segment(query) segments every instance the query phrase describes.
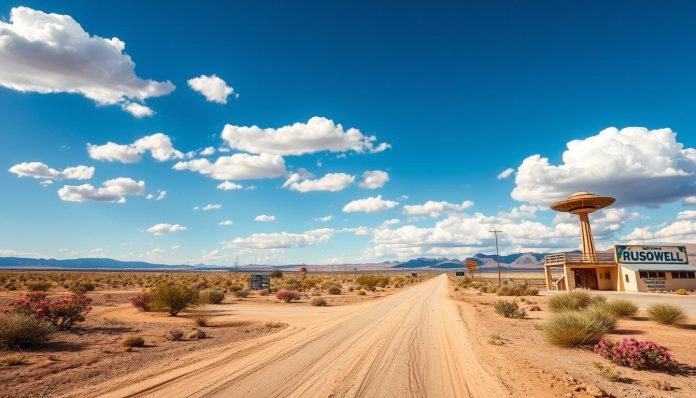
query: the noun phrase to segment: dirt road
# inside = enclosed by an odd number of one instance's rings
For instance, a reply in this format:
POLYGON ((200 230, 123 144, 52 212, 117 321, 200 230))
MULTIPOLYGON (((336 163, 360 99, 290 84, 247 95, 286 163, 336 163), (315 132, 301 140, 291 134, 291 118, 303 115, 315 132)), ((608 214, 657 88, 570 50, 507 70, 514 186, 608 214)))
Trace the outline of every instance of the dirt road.
MULTIPOLYGON (((457 304, 448 297, 446 276, 442 275, 388 297, 368 302, 332 308, 319 308, 293 305, 273 306, 280 311, 272 317, 290 322, 291 326, 281 332, 252 341, 206 353, 195 353, 153 376, 134 375, 79 393, 82 396, 128 397, 133 396, 164 397, 451 397, 499 397, 508 395, 496 377, 488 373, 474 357, 472 346, 458 313, 457 304)), ((242 307, 237 310, 239 318, 252 317, 256 306, 242 307)))

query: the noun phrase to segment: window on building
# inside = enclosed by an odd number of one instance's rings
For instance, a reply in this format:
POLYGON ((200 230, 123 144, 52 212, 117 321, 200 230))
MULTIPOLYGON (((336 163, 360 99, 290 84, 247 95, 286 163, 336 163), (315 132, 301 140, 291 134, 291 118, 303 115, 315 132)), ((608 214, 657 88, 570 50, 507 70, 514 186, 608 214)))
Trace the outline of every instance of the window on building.
POLYGON ((605 279, 611 279, 611 274, 610 272, 606 272, 605 275, 605 279))
POLYGON ((648 272, 644 271, 641 271, 640 274, 640 278, 648 278, 648 272))
POLYGON ((628 284, 629 280, 629 275, 627 274, 625 274, 625 280, 628 284))
POLYGON ((695 272, 685 271, 675 272, 671 272, 672 278, 675 279, 696 279, 696 274, 695 272))

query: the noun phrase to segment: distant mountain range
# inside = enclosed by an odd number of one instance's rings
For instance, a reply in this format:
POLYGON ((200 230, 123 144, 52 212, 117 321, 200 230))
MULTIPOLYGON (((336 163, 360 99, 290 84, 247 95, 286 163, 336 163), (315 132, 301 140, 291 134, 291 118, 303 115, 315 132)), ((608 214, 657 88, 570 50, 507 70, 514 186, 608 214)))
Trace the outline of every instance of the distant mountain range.
MULTIPOLYGON (((105 258, 50 259, 10 257, 0 257, 0 269, 44 269, 67 270, 102 270, 181 271, 189 270, 210 271, 235 271, 235 266, 220 266, 201 264, 189 265, 181 264, 177 265, 159 264, 136 261, 123 261, 105 258)), ((471 257, 462 259, 436 258, 427 258, 423 257, 401 262, 392 262, 349 264, 318 265, 310 264, 292 264, 272 266, 266 265, 241 265, 237 268, 240 272, 259 271, 267 271, 275 269, 296 271, 305 266, 310 271, 344 271, 348 272, 356 270, 369 271, 409 269, 425 270, 429 269, 440 270, 460 269, 465 267, 465 263, 470 259, 476 261, 479 265, 479 269, 485 271, 497 268, 497 256, 479 253, 471 257)), ((525 252, 499 256, 501 268, 522 270, 543 268, 544 253, 525 252)), ((687 244, 690 263, 696 265, 696 245, 687 244)))

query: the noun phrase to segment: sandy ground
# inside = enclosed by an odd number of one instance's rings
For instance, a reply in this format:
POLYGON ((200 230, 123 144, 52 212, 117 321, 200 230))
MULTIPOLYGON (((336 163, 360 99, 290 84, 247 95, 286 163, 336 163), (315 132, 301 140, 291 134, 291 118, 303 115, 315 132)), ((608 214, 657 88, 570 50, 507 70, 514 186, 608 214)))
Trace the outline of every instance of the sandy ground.
POLYGON ((493 294, 481 294, 472 288, 451 293, 461 302, 462 318, 467 327, 471 340, 475 342, 476 355, 482 363, 496 369, 496 375, 517 396, 544 397, 590 397, 586 390, 597 386, 611 396, 620 397, 696 397, 696 347, 693 343, 696 332, 696 320, 692 319, 685 327, 661 326, 649 320, 644 312, 640 312, 636 318, 618 321, 616 329, 606 337, 615 340, 632 337, 642 340, 653 340, 667 347, 680 364, 675 368, 663 371, 634 370, 613 365, 588 349, 568 349, 552 346, 544 340, 543 332, 537 329, 550 314, 546 307, 547 297, 527 297, 523 303, 519 298, 497 296, 493 294), (494 302, 501 299, 518 301, 520 307, 528 309, 537 304, 542 311, 528 311, 528 319, 512 319, 504 318, 495 313, 492 307, 494 302), (611 382, 601 377, 594 365, 595 361, 621 372, 623 382, 611 382), (654 380, 668 382, 672 387, 672 391, 660 391, 649 384, 654 380), (489 344, 489 340, 495 341, 498 345, 489 344))
POLYGON ((508 391, 488 369, 475 359, 474 348, 459 314, 458 304, 449 298, 447 276, 441 276, 383 298, 345 306, 318 308, 296 305, 262 307, 262 303, 241 302, 235 306, 234 316, 241 320, 261 317, 288 322, 291 326, 275 334, 210 350, 203 355, 195 353, 155 373, 147 369, 70 393, 75 396, 129 397, 134 396, 161 397, 185 396, 228 397, 397 397, 402 396, 425 397, 488 397, 509 396, 508 391))

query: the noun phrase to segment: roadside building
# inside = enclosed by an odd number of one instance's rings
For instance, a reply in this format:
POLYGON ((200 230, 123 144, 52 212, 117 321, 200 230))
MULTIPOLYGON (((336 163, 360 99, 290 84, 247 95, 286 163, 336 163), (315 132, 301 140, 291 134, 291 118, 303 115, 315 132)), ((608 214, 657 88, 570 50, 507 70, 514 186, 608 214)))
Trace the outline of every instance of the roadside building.
POLYGON ((547 289, 568 291, 581 288, 599 290, 638 291, 644 292, 657 291, 671 291, 679 289, 696 290, 696 267, 689 264, 686 246, 619 245, 615 245, 613 252, 596 252, 590 226, 588 215, 598 209, 611 205, 615 199, 608 197, 601 197, 585 192, 572 194, 568 199, 550 205, 553 210, 579 215, 580 219, 582 239, 582 251, 547 255, 544 260, 545 274, 547 289), (563 270, 560 277, 554 279, 552 271, 555 267, 563 270))

